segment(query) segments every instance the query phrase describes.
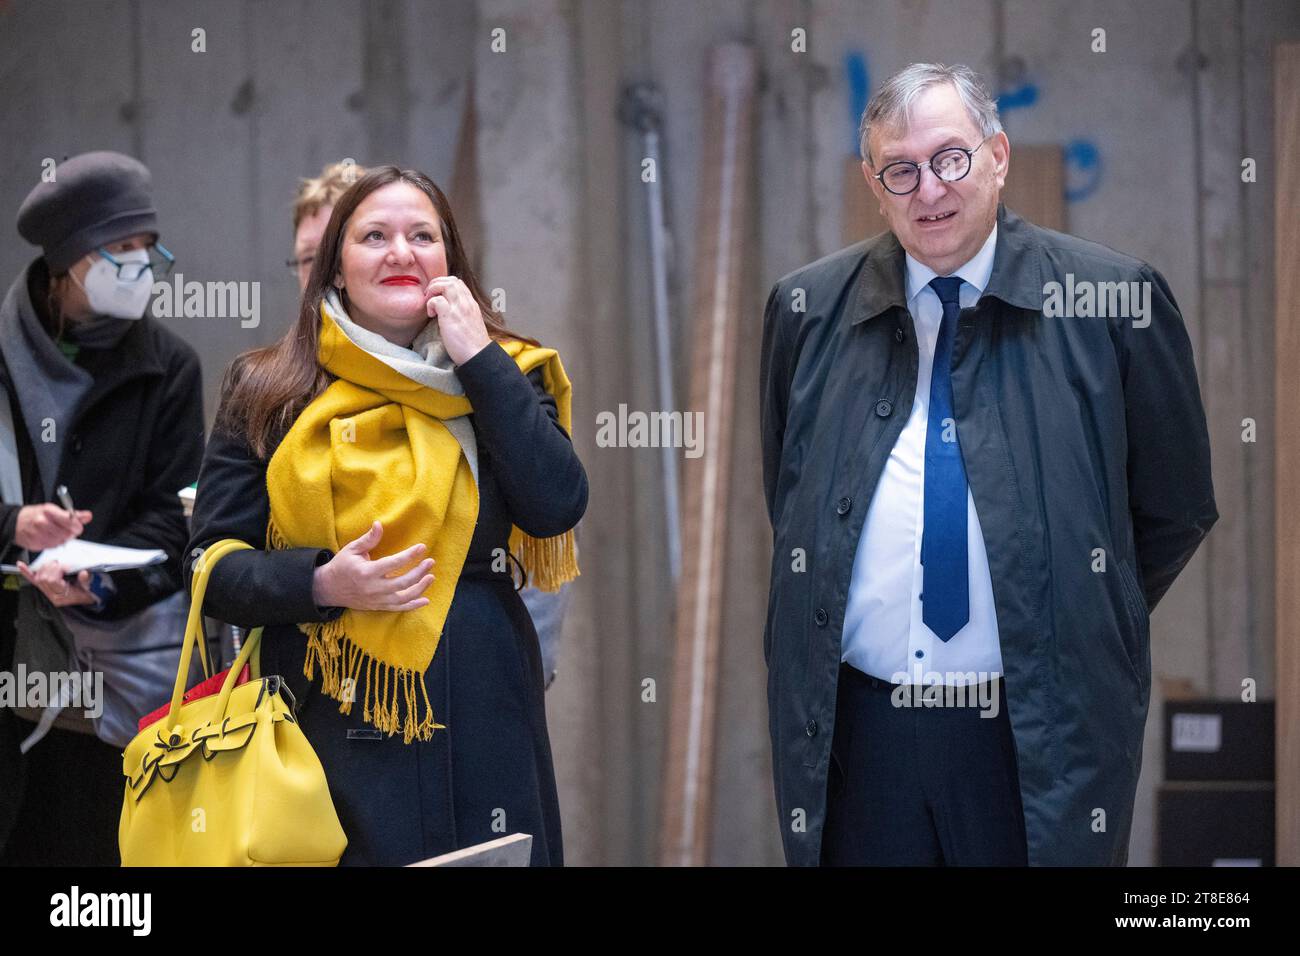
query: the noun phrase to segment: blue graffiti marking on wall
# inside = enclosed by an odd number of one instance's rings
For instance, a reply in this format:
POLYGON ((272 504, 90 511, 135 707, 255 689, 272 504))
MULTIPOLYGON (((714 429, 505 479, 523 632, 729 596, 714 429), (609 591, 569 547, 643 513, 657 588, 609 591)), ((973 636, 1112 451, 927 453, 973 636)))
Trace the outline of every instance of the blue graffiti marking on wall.
POLYGON ((851 50, 846 53, 844 62, 849 88, 849 105, 851 110, 852 130, 852 152, 856 154, 859 150, 859 125, 868 101, 870 88, 869 75, 865 54, 857 50, 851 50))
POLYGON ((997 97, 998 112, 1003 115, 1012 110, 1030 107, 1037 102, 1039 93, 1038 87, 1031 83, 1025 83, 1016 89, 1004 92, 997 97))
POLYGON ((1093 194, 1098 188, 1102 175, 1102 160, 1100 151, 1096 143, 1089 139, 1079 138, 1068 142, 1064 148, 1064 157, 1066 172, 1065 199, 1069 202, 1078 202, 1093 194), (1076 175, 1071 175, 1072 168, 1078 171, 1076 175))

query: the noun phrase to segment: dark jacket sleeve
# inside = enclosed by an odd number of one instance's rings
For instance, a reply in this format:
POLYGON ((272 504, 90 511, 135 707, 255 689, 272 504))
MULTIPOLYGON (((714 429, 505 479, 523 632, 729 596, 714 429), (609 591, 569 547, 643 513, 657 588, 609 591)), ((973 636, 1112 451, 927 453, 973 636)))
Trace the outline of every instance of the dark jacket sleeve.
POLYGON ((23 505, 0 503, 0 553, 7 551, 14 542, 16 535, 16 526, 17 516, 23 505))
POLYGON ((188 532, 178 492, 193 483, 198 474, 204 446, 203 406, 201 369, 197 354, 188 345, 173 352, 159 398, 160 412, 157 425, 149 439, 147 458, 148 480, 133 496, 121 531, 106 538, 105 543, 117 546, 165 550, 168 559, 163 563, 139 569, 111 573, 117 591, 100 616, 111 619, 127 616, 175 592, 182 586, 181 563, 188 532))
POLYGON ((1121 361, 1127 429, 1129 503, 1137 556, 1148 609, 1153 610, 1218 518, 1211 478, 1210 444, 1190 339, 1168 283, 1157 271, 1145 266, 1138 280, 1150 283, 1152 291, 1149 325, 1136 327, 1131 319, 1121 322, 1118 329, 1122 345, 1121 361))
POLYGON ((211 574, 205 601, 205 613, 239 627, 291 624, 329 620, 340 616, 342 607, 318 608, 311 597, 314 569, 334 557, 330 549, 304 548, 264 551, 269 509, 265 461, 258 460, 244 440, 217 430, 210 438, 203 458, 184 569, 186 589, 190 587, 195 552, 225 538, 236 538, 254 546, 254 550, 242 550, 224 556, 211 574))
POLYGON ((764 491, 770 521, 775 527, 777 508, 776 493, 785 429, 791 370, 790 346, 787 341, 786 320, 780 299, 780 283, 774 285, 768 297, 764 315, 759 374, 760 398, 760 429, 764 491))
POLYGON ((544 390, 540 369, 524 375, 502 347, 494 342, 457 368, 457 374, 474 409, 474 423, 478 439, 492 457, 495 476, 512 521, 527 534, 537 537, 558 536, 576 525, 585 511, 588 495, 587 476, 569 437, 560 424, 554 399, 544 390))

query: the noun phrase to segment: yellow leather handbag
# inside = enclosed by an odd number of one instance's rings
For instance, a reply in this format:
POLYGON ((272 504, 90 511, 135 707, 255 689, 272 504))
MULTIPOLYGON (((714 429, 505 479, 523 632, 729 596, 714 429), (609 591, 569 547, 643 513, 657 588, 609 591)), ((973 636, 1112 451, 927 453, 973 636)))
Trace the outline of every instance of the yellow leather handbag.
POLYGON ((119 827, 120 854, 123 866, 335 866, 347 844, 329 793, 322 765, 296 722, 291 694, 279 676, 260 676, 257 667, 262 628, 251 631, 218 694, 182 702, 195 644, 208 671, 201 624, 203 601, 212 569, 224 555, 252 546, 227 538, 205 549, 195 568, 185 642, 168 714, 141 731, 124 750, 125 793, 119 827), (251 660, 252 679, 236 687, 237 676, 251 660))

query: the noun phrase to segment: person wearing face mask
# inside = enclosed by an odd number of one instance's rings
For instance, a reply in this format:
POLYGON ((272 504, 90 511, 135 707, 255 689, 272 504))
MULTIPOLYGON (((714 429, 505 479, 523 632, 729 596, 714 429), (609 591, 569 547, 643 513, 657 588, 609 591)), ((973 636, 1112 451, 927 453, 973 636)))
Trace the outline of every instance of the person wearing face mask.
MULTIPOLYGON (((0 381, 8 412, 0 402, 0 470, 5 494, 0 509, 0 546, 4 563, 18 565, 22 577, 9 575, 0 597, 0 670, 13 671, 17 629, 30 626, 18 588, 61 615, 84 615, 106 621, 125 619, 174 594, 181 587, 181 557, 188 531, 177 492, 197 478, 204 440, 200 363, 194 349, 146 314, 155 275, 170 268, 170 255, 160 244, 148 169, 135 158, 99 150, 65 160, 27 195, 16 218, 19 234, 43 250, 12 283, 0 306, 0 381), (109 545, 164 550, 166 562, 138 569, 67 577, 54 562, 33 573, 28 563, 41 551, 79 537, 109 545), (62 485, 74 507, 66 508, 56 492, 62 485)), ((10 865, 117 865, 117 822, 123 784, 120 749, 100 741, 89 728, 58 722, 23 755, 18 744, 32 737, 34 723, 6 708, 0 710, 0 861, 10 865)))
POLYGON ((537 635, 514 582, 516 562, 540 588, 552 592, 579 573, 573 530, 587 507, 587 476, 569 438, 572 390, 557 353, 505 328, 467 261, 446 195, 423 173, 385 165, 364 175, 340 197, 319 244, 296 322, 277 344, 239 356, 227 373, 194 507, 190 553, 233 537, 253 546, 224 557, 212 570, 205 603, 208 614, 240 627, 266 627, 260 646, 262 674, 282 675, 298 703, 298 724, 321 761, 347 844, 343 865, 403 865, 519 832, 532 835, 532 865, 563 863, 558 802, 543 696, 544 682, 537 635))

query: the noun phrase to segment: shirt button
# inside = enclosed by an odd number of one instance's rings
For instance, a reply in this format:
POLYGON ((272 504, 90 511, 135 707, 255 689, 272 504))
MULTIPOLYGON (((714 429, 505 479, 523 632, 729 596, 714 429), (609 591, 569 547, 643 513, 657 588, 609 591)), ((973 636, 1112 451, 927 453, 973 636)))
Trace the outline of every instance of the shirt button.
POLYGON ((828 624, 829 616, 824 608, 818 608, 816 611, 814 616, 815 622, 819 627, 824 627, 828 624))
POLYGON ((915 651, 915 658, 924 658, 924 652, 919 649, 915 651))
POLYGON ((904 332, 901 328, 895 329, 894 337, 897 343, 903 343, 905 336, 904 332))
POLYGON ((805 729, 807 736, 811 738, 816 736, 818 728, 815 720, 809 720, 805 729))
POLYGON ((848 514, 851 508, 851 498, 847 497, 841 497, 837 504, 837 514, 841 516, 848 514))
POLYGON ((883 399, 877 402, 875 406, 875 411, 878 416, 883 418, 889 416, 892 411, 892 404, 889 400, 883 399))

